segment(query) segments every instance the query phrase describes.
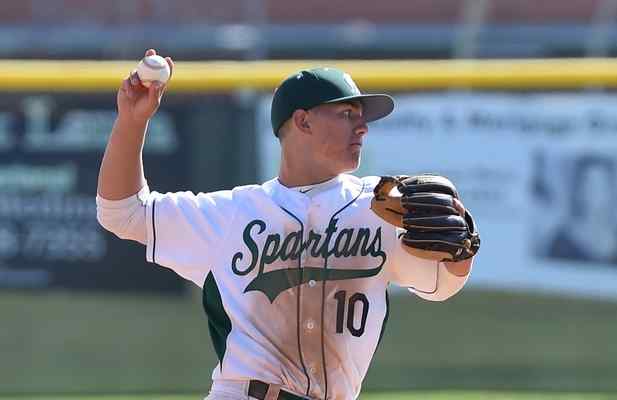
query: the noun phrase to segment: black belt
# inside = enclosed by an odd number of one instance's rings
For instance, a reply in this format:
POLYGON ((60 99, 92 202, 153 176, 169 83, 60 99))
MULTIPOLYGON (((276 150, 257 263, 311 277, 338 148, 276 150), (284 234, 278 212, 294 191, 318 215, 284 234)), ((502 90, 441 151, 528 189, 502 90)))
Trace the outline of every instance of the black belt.
MULTIPOLYGON (((270 385, 264 382, 256 380, 251 380, 249 383, 248 395, 255 398, 260 400, 264 400, 269 389, 270 385)), ((306 398, 285 391, 281 389, 277 398, 277 400, 305 400, 306 398)))

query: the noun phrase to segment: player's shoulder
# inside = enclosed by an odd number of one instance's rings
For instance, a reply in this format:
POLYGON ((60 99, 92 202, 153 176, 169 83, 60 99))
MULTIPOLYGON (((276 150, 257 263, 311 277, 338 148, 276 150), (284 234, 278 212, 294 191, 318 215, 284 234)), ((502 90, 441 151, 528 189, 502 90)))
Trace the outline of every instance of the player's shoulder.
POLYGON ((380 180, 380 176, 372 176, 358 177, 351 175, 345 174, 341 176, 346 184, 356 186, 360 190, 364 192, 372 192, 374 188, 380 180))
POLYGON ((235 194, 248 194, 261 191, 262 189, 262 185, 256 184, 246 184, 248 185, 244 185, 236 186, 232 189, 230 190, 235 194))
POLYGON ((241 185, 237 186, 230 190, 230 194, 232 198, 237 201, 247 200, 254 199, 257 195, 257 197, 262 196, 265 194, 264 190, 263 185, 255 184, 249 184, 245 185, 241 185))
POLYGON ((237 186, 231 189, 226 189, 210 191, 199 191, 195 192, 191 191, 182 191, 162 193, 156 192, 152 192, 152 195, 156 196, 156 200, 171 200, 172 202, 193 201, 202 201, 206 200, 213 201, 221 201, 239 199, 262 191, 260 185, 244 185, 242 186, 237 186))
POLYGON ((344 186, 351 190, 354 193, 358 193, 362 198, 369 197, 373 194, 373 190, 379 181, 379 177, 368 176, 366 177, 359 177, 352 175, 346 174, 342 174, 340 177, 342 181, 344 186))
POLYGON ((204 193, 199 193, 198 196, 203 196, 209 198, 238 202, 247 201, 251 202, 261 197, 268 197, 276 180, 274 179, 263 184, 251 184, 235 186, 232 189, 216 191, 204 193))
POLYGON ((203 194, 205 202, 218 208, 221 207, 228 207, 233 209, 244 208, 251 204, 262 201, 265 196, 263 190, 260 185, 252 184, 250 185, 242 185, 234 187, 231 189, 212 192, 203 194))
POLYGON ((257 199, 262 198, 269 197, 273 189, 275 179, 261 184, 252 184, 236 186, 231 190, 233 199, 237 201, 253 201, 257 199))
POLYGON ((372 192, 375 187, 379 182, 381 178, 380 176, 367 176, 360 178, 364 185, 366 190, 368 190, 372 192))

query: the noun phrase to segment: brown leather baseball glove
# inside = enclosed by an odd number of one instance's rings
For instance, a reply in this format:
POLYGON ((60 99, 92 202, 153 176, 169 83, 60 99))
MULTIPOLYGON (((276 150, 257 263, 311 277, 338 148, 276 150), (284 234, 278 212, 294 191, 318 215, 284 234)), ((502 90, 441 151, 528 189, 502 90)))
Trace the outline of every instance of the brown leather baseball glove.
POLYGON ((452 182, 443 176, 428 174, 413 176, 383 176, 375 188, 371 208, 379 217, 391 224, 407 230, 400 239, 408 252, 420 258, 441 261, 460 261, 475 256, 480 246, 480 238, 472 216, 467 210, 462 216, 455 206, 454 200, 459 198, 458 192, 452 182))

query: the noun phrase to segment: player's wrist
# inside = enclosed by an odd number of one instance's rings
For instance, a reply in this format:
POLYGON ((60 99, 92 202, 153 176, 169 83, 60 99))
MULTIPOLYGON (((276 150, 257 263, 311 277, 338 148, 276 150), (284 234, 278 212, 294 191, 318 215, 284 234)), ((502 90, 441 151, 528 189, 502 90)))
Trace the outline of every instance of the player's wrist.
POLYGON ((463 277, 467 276, 471 272, 472 260, 471 258, 465 260, 456 262, 444 262, 446 269, 452 274, 459 277, 463 277))
POLYGON ((129 113, 125 113, 119 112, 115 123, 116 127, 125 130, 132 132, 138 131, 141 133, 145 133, 145 130, 149 122, 149 118, 141 117, 133 115, 129 113))

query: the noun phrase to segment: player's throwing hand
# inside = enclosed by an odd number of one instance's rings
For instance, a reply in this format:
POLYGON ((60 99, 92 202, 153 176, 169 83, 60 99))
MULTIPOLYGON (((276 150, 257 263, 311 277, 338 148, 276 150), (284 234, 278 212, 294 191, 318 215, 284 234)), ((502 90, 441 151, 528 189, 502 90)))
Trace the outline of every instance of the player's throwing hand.
MULTIPOLYGON (((150 119, 158 109, 162 97, 167 85, 159 82, 155 82, 148 88, 142 85, 136 72, 134 70, 122 83, 117 95, 117 102, 119 117, 142 123, 150 119)), ((171 71, 173 74, 173 60, 169 57, 164 58, 169 65, 171 71)), ((145 56, 155 55, 157 53, 153 48, 146 51, 145 56)))

